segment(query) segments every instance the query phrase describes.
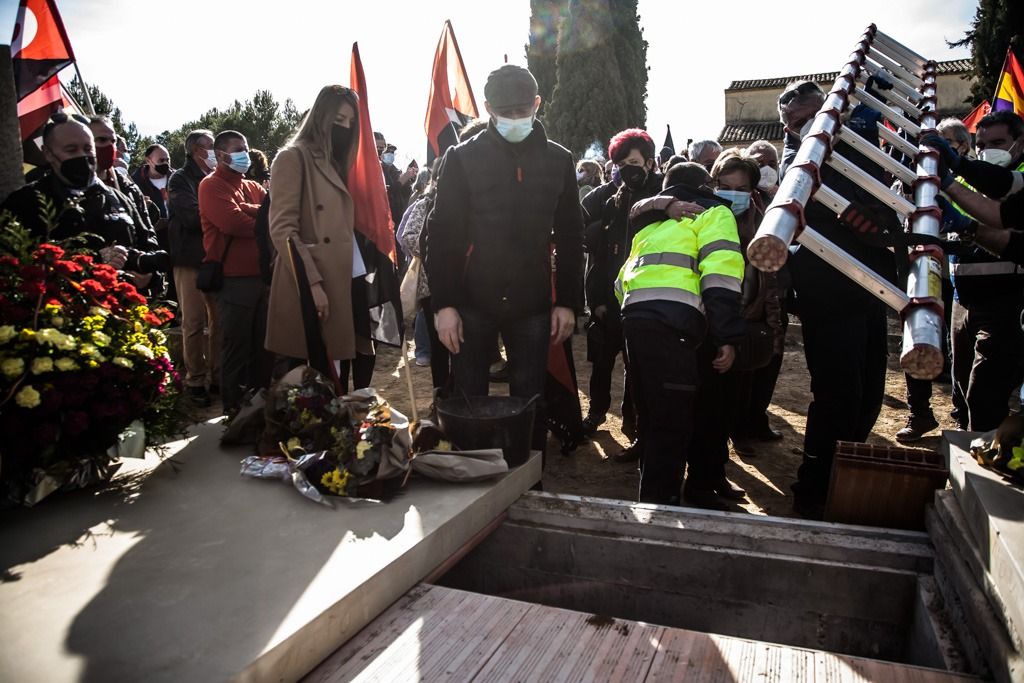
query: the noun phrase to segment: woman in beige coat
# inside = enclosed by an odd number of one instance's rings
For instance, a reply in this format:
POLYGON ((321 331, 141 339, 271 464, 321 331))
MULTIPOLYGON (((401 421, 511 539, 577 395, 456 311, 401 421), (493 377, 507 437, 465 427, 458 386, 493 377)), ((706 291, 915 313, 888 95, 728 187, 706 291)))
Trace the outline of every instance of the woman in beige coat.
POLYGON ((269 304, 266 346, 270 351, 293 358, 307 359, 307 350, 296 279, 289 256, 288 241, 293 239, 307 274, 329 359, 343 361, 342 382, 347 385, 347 360, 356 359, 354 364, 356 389, 368 385, 372 376, 373 350, 369 337, 369 318, 365 303, 365 284, 362 277, 353 278, 354 270, 358 274, 362 264, 354 234, 353 201, 346 184, 348 172, 354 162, 358 145, 358 99, 354 92, 342 86, 326 86, 321 91, 292 141, 275 158, 271 175, 270 236, 278 254, 274 267, 269 304))

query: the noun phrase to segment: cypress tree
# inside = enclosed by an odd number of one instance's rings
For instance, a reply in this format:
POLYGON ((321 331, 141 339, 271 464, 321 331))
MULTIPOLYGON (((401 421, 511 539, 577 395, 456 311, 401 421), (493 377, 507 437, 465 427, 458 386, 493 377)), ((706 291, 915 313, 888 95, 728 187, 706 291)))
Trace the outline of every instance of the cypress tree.
POLYGON ((570 0, 567 14, 560 27, 556 64, 556 82, 545 122, 550 137, 577 155, 581 155, 595 141, 603 149, 612 135, 629 125, 623 81, 617 57, 613 49, 614 29, 609 0, 570 0))
POLYGON ((530 39, 527 48, 527 57, 528 67, 537 80, 539 91, 542 101, 540 112, 542 116, 551 99, 556 81, 556 58, 559 26, 567 10, 567 0, 531 0, 531 16, 530 39))
POLYGON ((952 47, 969 46, 972 53, 972 72, 969 76, 975 79, 969 103, 974 104, 993 97, 1008 47, 1011 47, 1018 60, 1024 62, 1024 3, 1019 0, 980 0, 972 26, 961 40, 948 43, 952 47))
POLYGON ((643 36, 643 31, 639 24, 638 0, 612 0, 611 5, 614 35, 612 48, 618 61, 624 86, 625 103, 627 118, 626 127, 646 128, 646 103, 648 76, 648 69, 646 61, 648 43, 643 36))

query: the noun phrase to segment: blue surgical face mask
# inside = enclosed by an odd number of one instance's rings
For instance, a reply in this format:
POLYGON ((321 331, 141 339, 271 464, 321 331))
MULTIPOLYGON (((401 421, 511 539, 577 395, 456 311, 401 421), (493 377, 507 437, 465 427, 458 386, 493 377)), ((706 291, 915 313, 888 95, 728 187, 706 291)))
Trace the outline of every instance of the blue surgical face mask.
POLYGON ((230 154, 231 159, 228 166, 234 171, 238 173, 243 174, 249 169, 251 162, 248 152, 244 151, 236 152, 230 154))
POLYGON ((531 116, 519 119, 510 119, 498 116, 495 116, 495 127, 500 135, 510 143, 518 143, 524 140, 529 136, 533 129, 534 119, 533 114, 531 116))
POLYGON ((724 190, 714 190, 715 195, 730 202, 732 211, 735 216, 743 213, 749 209, 750 205, 750 199, 751 193, 742 191, 724 190))
POLYGON ((383 164, 394 165, 395 155, 392 153, 385 153, 381 156, 381 160, 383 164))
POLYGON ((215 150, 211 149, 206 152, 206 164, 210 170, 215 170, 218 164, 218 160, 215 150))

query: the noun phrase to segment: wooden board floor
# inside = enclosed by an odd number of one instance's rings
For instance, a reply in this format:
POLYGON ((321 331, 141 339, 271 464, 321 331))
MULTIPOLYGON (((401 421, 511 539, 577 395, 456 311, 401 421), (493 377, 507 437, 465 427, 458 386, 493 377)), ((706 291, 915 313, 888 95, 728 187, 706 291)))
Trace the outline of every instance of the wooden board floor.
POLYGON ((710 681, 726 683, 852 683, 856 681, 884 681, 888 683, 965 681, 977 679, 945 672, 779 645, 632 622, 423 584, 410 591, 304 679, 307 683, 339 683, 343 681, 476 681, 499 682, 526 681, 649 681, 653 682, 710 681))

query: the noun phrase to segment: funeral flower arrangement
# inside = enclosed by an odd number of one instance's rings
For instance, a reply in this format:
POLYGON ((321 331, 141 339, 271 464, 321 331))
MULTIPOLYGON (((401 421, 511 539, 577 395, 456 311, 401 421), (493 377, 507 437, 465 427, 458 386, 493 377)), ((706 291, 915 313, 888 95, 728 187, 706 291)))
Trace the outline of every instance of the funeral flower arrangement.
POLYGON ((117 452, 112 448, 129 425, 141 420, 151 441, 171 435, 179 424, 173 419, 181 384, 168 356, 164 333, 159 329, 174 316, 164 308, 151 309, 133 285, 121 279, 118 272, 84 252, 78 253, 53 243, 36 244, 18 224, 0 217, 0 434, 0 500, 31 505, 58 487, 74 488, 108 476, 117 452))
POLYGON ((331 384, 323 375, 308 367, 295 368, 268 392, 264 416, 265 426, 258 451, 264 455, 245 458, 241 472, 247 476, 289 480, 304 495, 318 502, 330 504, 325 496, 385 498, 393 494, 404 484, 409 468, 410 442, 408 420, 371 389, 358 391, 339 398, 331 384))

